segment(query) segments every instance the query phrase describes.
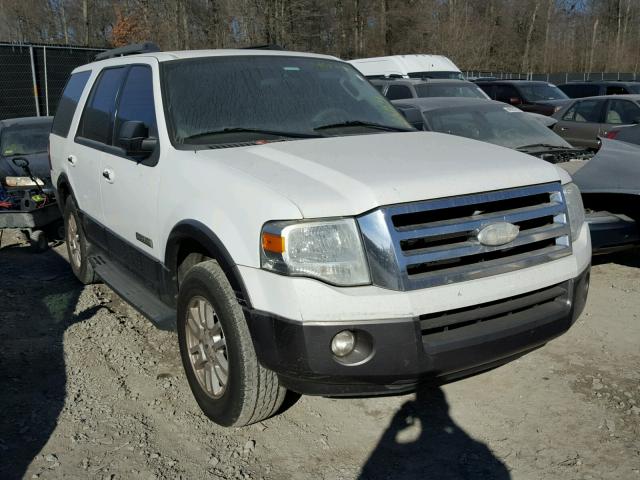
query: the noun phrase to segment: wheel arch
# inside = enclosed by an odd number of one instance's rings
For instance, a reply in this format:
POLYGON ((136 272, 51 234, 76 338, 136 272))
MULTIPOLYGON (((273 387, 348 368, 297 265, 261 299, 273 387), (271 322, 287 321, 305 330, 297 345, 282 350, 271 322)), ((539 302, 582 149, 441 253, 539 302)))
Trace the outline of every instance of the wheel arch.
POLYGON ((65 173, 61 173, 58 178, 56 184, 55 193, 58 204, 61 211, 63 212, 68 197, 73 195, 73 191, 70 182, 65 173))
POLYGON ((245 285, 233 259, 227 249, 217 235, 206 225, 196 220, 183 220, 173 227, 167 241, 164 264, 168 270, 171 285, 169 286, 176 297, 178 292, 178 269, 183 260, 191 253, 199 253, 217 261, 225 274, 231 285, 241 306, 250 308, 250 299, 245 285))

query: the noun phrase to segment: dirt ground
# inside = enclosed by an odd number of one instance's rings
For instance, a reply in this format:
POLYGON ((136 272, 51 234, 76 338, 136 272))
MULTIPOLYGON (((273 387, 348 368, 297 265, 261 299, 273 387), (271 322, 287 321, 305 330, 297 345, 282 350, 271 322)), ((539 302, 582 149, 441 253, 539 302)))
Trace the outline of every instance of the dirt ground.
POLYGON ((517 361, 484 374, 448 385, 402 396, 367 399, 333 399, 304 396, 275 418, 243 429, 226 429, 209 422, 200 412, 191 395, 180 364, 175 333, 158 331, 102 284, 83 288, 74 278, 66 262, 64 244, 44 254, 34 254, 10 232, 4 232, 0 256, 0 478, 195 479, 462 479, 640 479, 640 251, 595 259, 588 309, 569 333, 517 361))

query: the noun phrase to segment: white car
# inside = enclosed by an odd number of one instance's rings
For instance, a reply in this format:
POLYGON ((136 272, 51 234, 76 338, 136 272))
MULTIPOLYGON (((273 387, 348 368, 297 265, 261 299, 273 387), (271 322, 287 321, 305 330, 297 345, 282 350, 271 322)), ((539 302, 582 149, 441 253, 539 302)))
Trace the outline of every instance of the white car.
POLYGON ((567 330, 581 313, 587 294, 592 251, 579 193, 567 173, 548 163, 505 148, 448 135, 415 131, 353 66, 330 56, 267 50, 217 50, 136 53, 127 46, 73 71, 56 114, 50 139, 52 178, 64 212, 69 259, 75 275, 85 284, 100 279, 160 327, 177 328, 182 359, 192 392, 204 413, 220 425, 246 425, 274 414, 288 389, 305 394, 339 396, 384 394, 411 391, 422 381, 449 381, 497 366, 538 347, 567 330))

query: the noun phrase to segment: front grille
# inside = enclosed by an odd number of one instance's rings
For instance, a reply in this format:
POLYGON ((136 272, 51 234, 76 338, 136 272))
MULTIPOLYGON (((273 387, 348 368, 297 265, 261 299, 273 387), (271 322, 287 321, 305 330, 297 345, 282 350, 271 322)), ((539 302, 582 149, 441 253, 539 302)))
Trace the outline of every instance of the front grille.
POLYGON ((449 311, 419 316, 422 337, 424 342, 436 342, 452 330, 464 329, 480 323, 489 322, 518 314, 525 319, 529 317, 525 314, 532 309, 555 302, 559 302, 567 308, 568 292, 568 285, 564 283, 535 291, 495 301, 449 311))
POLYGON ((558 182, 512 189, 384 207, 359 218, 374 284, 397 290, 409 290, 458 282, 508 272, 553 260, 571 253, 570 231, 561 186, 558 182), (518 226, 520 230, 515 240, 501 246, 488 246, 480 243, 476 234, 483 228, 496 222, 507 222, 518 226))

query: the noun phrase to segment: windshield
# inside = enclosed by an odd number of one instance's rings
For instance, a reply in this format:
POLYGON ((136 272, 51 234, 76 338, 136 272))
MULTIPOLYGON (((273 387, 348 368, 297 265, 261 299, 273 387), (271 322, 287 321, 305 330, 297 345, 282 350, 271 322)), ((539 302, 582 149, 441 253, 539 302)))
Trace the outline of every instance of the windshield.
POLYGON ((289 56, 221 56, 173 61, 163 64, 163 94, 172 137, 174 144, 199 145, 218 143, 235 143, 287 138, 287 133, 296 138, 372 133, 383 133, 385 129, 369 126, 376 125, 401 130, 412 130, 411 126, 373 86, 348 63, 324 59, 289 56))
POLYGON ((3 156, 8 156, 27 155, 47 152, 50 129, 50 125, 48 125, 11 127, 3 130, 0 139, 0 150, 3 156))
POLYGON ((632 84, 634 85, 630 85, 627 87, 630 92, 634 94, 640 94, 640 84, 632 84))
POLYGON ((486 95, 480 88, 473 84, 466 83, 427 84, 423 84, 415 85, 415 89, 418 97, 457 97, 480 98, 487 99, 486 95))
POLYGON ((556 100, 565 99, 569 98, 564 92, 554 85, 543 83, 538 84, 519 84, 518 87, 527 101, 556 100))
POLYGON ((431 130, 465 137, 511 148, 516 148, 540 144, 570 148, 569 144, 552 131, 530 115, 512 106, 487 105, 489 106, 476 106, 441 109, 425 112, 431 130))
POLYGON ((421 78, 444 79, 449 79, 464 80, 464 77, 462 73, 458 71, 424 71, 422 72, 412 72, 408 73, 408 78, 421 78))

